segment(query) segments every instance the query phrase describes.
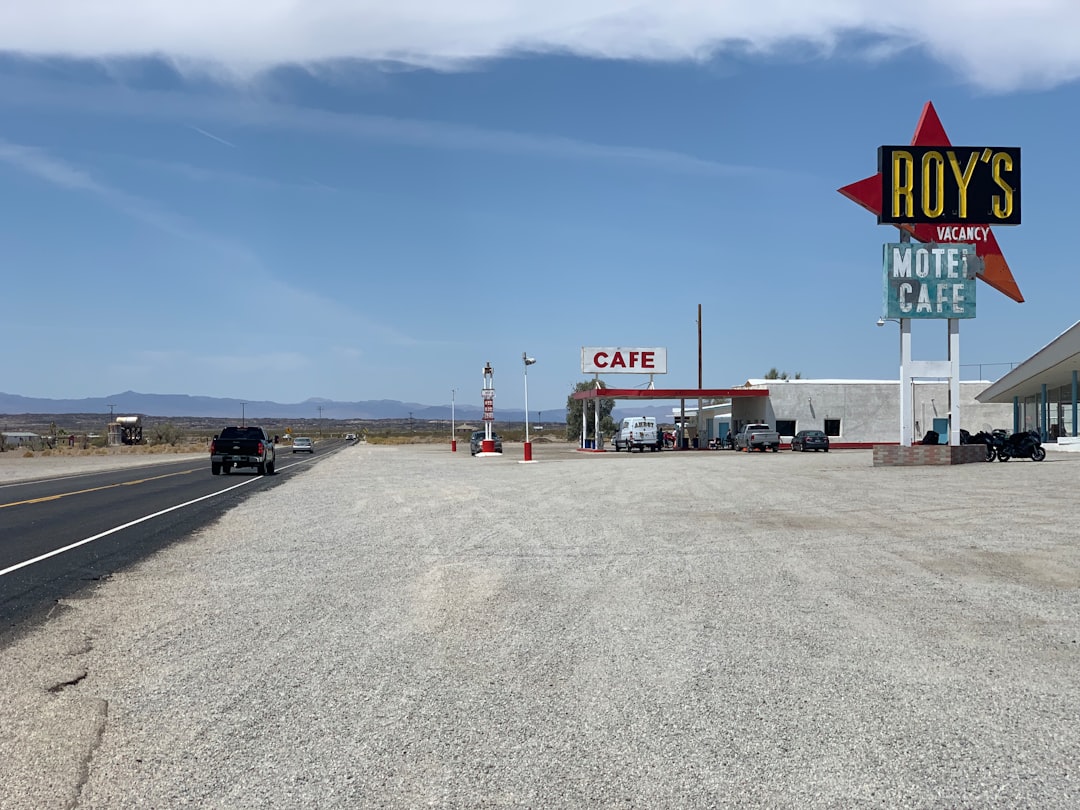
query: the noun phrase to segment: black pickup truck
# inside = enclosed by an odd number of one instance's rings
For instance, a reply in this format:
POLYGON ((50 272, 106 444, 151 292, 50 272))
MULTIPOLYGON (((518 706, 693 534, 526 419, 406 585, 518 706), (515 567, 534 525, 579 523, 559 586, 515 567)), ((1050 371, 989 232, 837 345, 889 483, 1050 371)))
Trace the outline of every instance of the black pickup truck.
POLYGON ((260 475, 273 475, 275 471, 275 437, 271 437, 262 427, 240 426, 231 426, 223 429, 212 441, 210 447, 212 474, 229 473, 233 467, 256 467, 260 475))

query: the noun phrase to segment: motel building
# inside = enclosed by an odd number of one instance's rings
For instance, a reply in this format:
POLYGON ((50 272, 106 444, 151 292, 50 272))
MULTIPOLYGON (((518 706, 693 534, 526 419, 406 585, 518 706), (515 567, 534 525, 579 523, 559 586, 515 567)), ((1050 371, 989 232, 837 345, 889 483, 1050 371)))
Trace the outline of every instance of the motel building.
MULTIPOLYGON (((730 431, 736 432, 745 424, 763 421, 776 429, 786 445, 799 430, 820 429, 829 436, 831 446, 838 449, 870 448, 875 444, 897 443, 899 435, 899 380, 789 379, 754 379, 738 387, 743 390, 767 390, 766 397, 734 397, 728 402, 702 404, 700 411, 687 409, 688 422, 695 427, 699 446, 705 447, 713 440, 723 441, 730 431)), ((929 429, 938 432, 941 444, 949 441, 949 386, 947 381, 915 381, 912 386, 914 421, 911 435, 920 441, 929 429)), ((986 381, 961 381, 961 427, 971 433, 998 428, 1011 429, 1013 408, 1008 404, 982 403, 975 398, 991 384, 986 381)))
MULTIPOLYGON (((749 422, 765 422, 777 430, 786 444, 798 430, 823 429, 834 448, 863 448, 897 442, 899 433, 899 380, 792 379, 786 380, 752 379, 737 388, 767 390, 767 397, 734 397, 729 400, 685 408, 689 432, 703 448, 749 422)), ((995 429, 1037 431, 1049 449, 1080 452, 1080 321, 996 381, 961 381, 961 428, 973 433, 995 429)), ((912 386, 913 416, 912 436, 918 441, 931 429, 945 442, 949 432, 948 384, 944 381, 915 381, 912 386)), ((677 408, 672 411, 672 421, 678 423, 681 414, 677 408)))
POLYGON ((978 394, 977 399, 981 405, 1005 407, 1009 410, 1010 420, 1006 427, 1014 431, 1037 430, 1049 447, 1063 450, 1080 451, 1078 436, 1078 395, 1078 378, 1080 374, 1080 322, 1077 322, 1033 355, 978 394))
MULTIPOLYGON (((694 389, 677 389, 682 401, 671 409, 671 419, 662 420, 680 427, 683 448, 707 448, 750 423, 767 423, 779 433, 785 446, 798 431, 813 429, 825 431, 835 449, 866 449, 878 444, 898 444, 900 433, 900 381, 896 380, 804 379, 752 379, 734 388, 724 389, 722 397, 709 398, 710 389, 702 390, 700 399, 694 389)), ((929 430, 937 431, 940 444, 947 444, 950 430, 949 384, 947 380, 912 381, 913 424, 909 433, 919 442, 929 430)), ((1003 402, 982 402, 977 398, 991 386, 990 381, 960 381, 960 427, 972 433, 997 429, 1013 430, 1014 405, 1003 402)), ((597 398, 607 396, 620 400, 629 392, 602 385, 599 389, 580 393, 577 398, 597 398)), ((633 401, 646 400, 651 392, 659 399, 669 399, 674 389, 651 391, 633 390, 633 401)), ((632 415, 633 405, 622 401, 618 406, 624 415, 632 415)))

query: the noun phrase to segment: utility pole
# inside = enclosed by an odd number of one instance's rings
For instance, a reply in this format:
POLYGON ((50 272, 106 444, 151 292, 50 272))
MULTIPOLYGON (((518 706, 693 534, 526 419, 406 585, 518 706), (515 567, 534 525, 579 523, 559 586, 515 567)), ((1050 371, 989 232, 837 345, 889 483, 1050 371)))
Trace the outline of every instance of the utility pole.
POLYGON ((699 302, 698 306, 697 327, 698 349, 698 387, 700 390, 703 386, 702 367, 702 306, 699 302))
POLYGON ((319 434, 321 439, 323 436, 323 423, 322 419, 323 413, 323 406, 319 405, 317 408, 319 415, 319 434))
MULTIPOLYGON (((697 327, 698 349, 698 389, 701 390, 703 386, 702 363, 702 306, 699 302, 698 306, 697 327)), ((697 401, 697 412, 696 416, 697 428, 697 439, 698 447, 702 446, 701 444, 703 436, 702 431, 704 424, 702 405, 703 401, 700 397, 697 401)))

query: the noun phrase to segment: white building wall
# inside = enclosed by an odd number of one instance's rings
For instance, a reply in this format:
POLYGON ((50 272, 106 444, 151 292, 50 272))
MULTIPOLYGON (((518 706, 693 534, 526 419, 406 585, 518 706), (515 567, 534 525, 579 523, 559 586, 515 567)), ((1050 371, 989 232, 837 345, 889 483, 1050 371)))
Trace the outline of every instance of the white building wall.
MULTIPOLYGON (((768 398, 737 398, 733 400, 731 418, 734 426, 754 421, 764 421, 775 427, 778 420, 795 420, 795 430, 814 429, 825 430, 825 419, 838 419, 841 433, 832 440, 838 443, 862 443, 895 442, 899 441, 899 381, 823 380, 750 380, 745 387, 769 389, 768 398)), ((976 401, 975 396, 985 390, 990 382, 961 382, 960 427, 973 433, 994 428, 1012 429, 1012 406, 1008 404, 984 404, 976 401)), ((913 437, 918 440, 933 427, 934 418, 947 418, 949 411, 947 381, 915 382, 913 394, 914 416, 913 437)), ((784 434, 783 441, 789 441, 792 434, 784 434)))

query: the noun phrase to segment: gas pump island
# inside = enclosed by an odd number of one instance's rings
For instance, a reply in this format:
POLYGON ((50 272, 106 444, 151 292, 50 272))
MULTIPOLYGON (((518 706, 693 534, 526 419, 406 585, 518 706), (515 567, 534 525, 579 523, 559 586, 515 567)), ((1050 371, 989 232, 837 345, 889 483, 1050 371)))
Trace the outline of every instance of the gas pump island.
MULTIPOLYGON (((1021 220, 1020 148, 952 146, 931 102, 926 102, 910 146, 881 146, 878 150, 878 174, 839 189, 840 193, 877 215, 879 224, 894 224, 900 231, 900 242, 884 244, 882 315, 877 325, 896 320, 900 328, 900 433, 896 464, 941 462, 904 452, 913 445, 913 385, 916 380, 947 380, 949 384, 949 451, 960 445, 959 322, 976 316, 976 279, 980 279, 1019 303, 1024 300, 992 232, 990 225, 1019 225, 1021 220), (936 361, 911 359, 911 322, 926 319, 948 320, 948 359, 936 361)), ((952 453, 953 463, 969 460, 961 454, 952 453)))

